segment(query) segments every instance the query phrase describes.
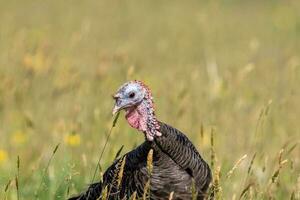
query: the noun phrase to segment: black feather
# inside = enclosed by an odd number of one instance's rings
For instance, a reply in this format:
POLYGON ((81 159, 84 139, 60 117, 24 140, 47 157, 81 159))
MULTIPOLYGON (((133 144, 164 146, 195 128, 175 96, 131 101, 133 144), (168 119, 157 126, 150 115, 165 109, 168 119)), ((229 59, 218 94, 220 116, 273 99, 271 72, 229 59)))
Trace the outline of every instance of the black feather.
POLYGON ((77 197, 70 198, 70 200, 92 200, 101 199, 101 194, 104 187, 108 188, 108 200, 123 199, 128 199, 135 191, 138 198, 143 196, 145 186, 148 181, 149 176, 147 168, 147 156, 150 149, 153 149, 153 168, 150 183, 150 199, 159 200, 168 199, 171 192, 174 192, 173 199, 180 200, 191 199, 192 180, 194 179, 194 185, 198 195, 197 198, 199 200, 204 199, 207 190, 212 178, 210 169, 208 165, 202 158, 194 146, 184 134, 178 130, 166 124, 159 122, 160 127, 161 137, 156 137, 153 142, 146 141, 135 149, 118 159, 107 169, 103 176, 103 183, 95 183, 89 186, 86 192, 77 197), (123 174, 120 187, 117 183, 117 175, 121 167, 120 160, 126 158, 123 174))

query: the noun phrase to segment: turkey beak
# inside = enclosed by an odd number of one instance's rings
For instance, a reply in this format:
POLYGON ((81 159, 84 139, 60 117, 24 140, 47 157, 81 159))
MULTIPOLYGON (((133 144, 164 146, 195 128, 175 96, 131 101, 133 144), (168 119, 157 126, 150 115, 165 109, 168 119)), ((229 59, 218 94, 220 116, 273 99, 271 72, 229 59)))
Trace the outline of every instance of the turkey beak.
POLYGON ((114 107, 112 111, 112 115, 114 115, 119 112, 122 108, 120 105, 120 97, 117 93, 116 95, 113 95, 113 99, 115 100, 115 103, 114 107))

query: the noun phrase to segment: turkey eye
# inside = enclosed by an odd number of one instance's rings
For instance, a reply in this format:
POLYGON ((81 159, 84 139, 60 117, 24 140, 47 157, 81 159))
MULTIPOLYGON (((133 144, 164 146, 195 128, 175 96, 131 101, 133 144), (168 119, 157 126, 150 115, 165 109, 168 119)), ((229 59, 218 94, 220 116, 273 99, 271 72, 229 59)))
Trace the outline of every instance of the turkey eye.
POLYGON ((131 98, 134 98, 135 97, 135 93, 133 92, 129 94, 130 99, 131 98))

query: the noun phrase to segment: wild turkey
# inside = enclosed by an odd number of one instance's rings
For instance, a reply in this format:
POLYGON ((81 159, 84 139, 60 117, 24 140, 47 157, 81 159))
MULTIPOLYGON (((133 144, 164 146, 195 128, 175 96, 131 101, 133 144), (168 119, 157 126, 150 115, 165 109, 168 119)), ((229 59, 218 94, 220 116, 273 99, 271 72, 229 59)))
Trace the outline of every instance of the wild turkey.
POLYGON ((164 123, 157 120, 154 111, 153 99, 150 90, 145 84, 140 81, 129 81, 121 86, 114 96, 115 101, 115 106, 113 110, 113 115, 121 110, 125 110, 126 114, 125 116, 129 124, 134 128, 145 134, 145 142, 113 163, 106 171, 103 176, 103 182, 95 183, 90 185, 87 191, 76 197, 70 198, 70 200, 92 200, 101 199, 105 188, 108 200, 122 199, 128 199, 133 195, 140 199, 147 192, 145 188, 149 189, 148 198, 155 200, 169 199, 170 194, 175 199, 180 199, 184 200, 192 198, 192 190, 196 190, 197 198, 200 200, 205 198, 208 187, 211 181, 211 172, 209 166, 202 158, 190 140, 180 131, 164 123), (153 150, 153 168, 150 174, 147 166, 147 155, 152 148, 153 150), (120 169, 122 169, 122 178, 118 180, 120 169))

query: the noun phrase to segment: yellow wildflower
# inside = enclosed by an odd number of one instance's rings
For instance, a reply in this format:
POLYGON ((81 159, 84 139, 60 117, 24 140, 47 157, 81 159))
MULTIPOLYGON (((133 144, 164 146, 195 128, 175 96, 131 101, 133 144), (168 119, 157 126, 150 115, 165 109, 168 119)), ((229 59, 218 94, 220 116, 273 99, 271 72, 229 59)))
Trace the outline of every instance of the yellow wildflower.
POLYGON ((0 149, 0 164, 2 164, 6 162, 8 157, 8 155, 6 151, 2 149, 0 149))
POLYGON ((50 59, 46 57, 46 55, 40 50, 39 50, 34 54, 26 54, 23 59, 23 63, 25 68, 30 71, 37 74, 40 74, 48 71, 50 64, 50 59))
POLYGON ((67 134, 69 135, 65 135, 64 140, 65 144, 66 144, 73 147, 78 146, 79 146, 81 142, 81 138, 79 134, 67 134))
POLYGON ((26 133, 22 131, 19 130, 19 131, 14 132, 11 137, 11 143, 14 144, 18 145, 22 144, 26 142, 28 138, 26 133))

